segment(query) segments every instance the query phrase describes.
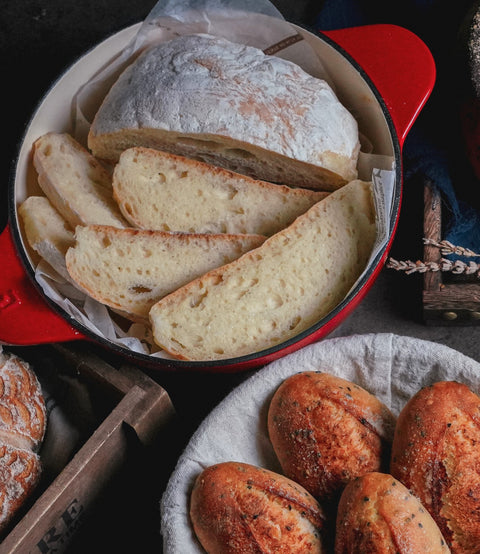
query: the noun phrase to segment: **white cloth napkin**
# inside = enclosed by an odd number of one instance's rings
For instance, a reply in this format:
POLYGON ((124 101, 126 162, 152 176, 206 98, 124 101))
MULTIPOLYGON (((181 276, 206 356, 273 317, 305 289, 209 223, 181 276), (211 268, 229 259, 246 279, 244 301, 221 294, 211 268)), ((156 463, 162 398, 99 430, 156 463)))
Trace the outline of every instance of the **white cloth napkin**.
POLYGON ((480 389, 480 364, 450 347, 424 340, 384 333, 361 335, 329 339, 304 348, 266 366, 231 392, 202 422, 179 459, 161 501, 161 527, 165 554, 191 554, 204 552, 195 538, 189 519, 188 510, 190 491, 196 477, 206 466, 225 461, 241 461, 276 471, 280 469, 268 437, 266 421, 268 406, 272 395, 281 382, 290 375, 302 371, 312 370, 327 372, 352 381, 373 393, 397 415, 408 399, 423 386, 442 380, 455 380, 463 382, 478 394, 480 389))

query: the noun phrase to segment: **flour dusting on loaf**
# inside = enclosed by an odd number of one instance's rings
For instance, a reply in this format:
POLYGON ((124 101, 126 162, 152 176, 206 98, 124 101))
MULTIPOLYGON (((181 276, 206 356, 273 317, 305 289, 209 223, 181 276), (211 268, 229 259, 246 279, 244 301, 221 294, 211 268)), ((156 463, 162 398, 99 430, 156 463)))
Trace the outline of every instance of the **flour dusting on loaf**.
POLYGON ((178 358, 192 360, 206 360, 225 359, 254 353, 279 344, 297 335, 319 321, 343 299, 365 268, 371 254, 376 235, 376 228, 372 184, 361 181, 353 181, 317 203, 291 225, 268 239, 259 247, 247 253, 232 263, 212 271, 167 296, 152 307, 149 314, 156 343, 178 358))
POLYGON ((96 114, 89 133, 88 143, 94 155, 102 159, 117 160, 123 150, 132 146, 148 146, 195 158, 268 181, 328 190, 332 190, 357 177, 356 165, 360 147, 357 122, 347 109, 342 105, 328 83, 310 75, 297 65, 275 56, 265 55, 261 50, 209 35, 201 34, 181 36, 149 48, 125 70, 110 90, 96 114))
POLYGON ((38 453, 44 438, 47 422, 46 406, 39 381, 31 366, 18 356, 4 352, 0 345, 0 533, 4 532, 12 519, 36 487, 40 479, 42 467, 38 453))

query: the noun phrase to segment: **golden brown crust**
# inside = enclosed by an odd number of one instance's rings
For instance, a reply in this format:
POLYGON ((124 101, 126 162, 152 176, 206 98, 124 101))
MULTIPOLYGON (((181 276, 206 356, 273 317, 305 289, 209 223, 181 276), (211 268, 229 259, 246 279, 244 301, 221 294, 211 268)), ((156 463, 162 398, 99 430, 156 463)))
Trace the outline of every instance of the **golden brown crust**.
POLYGON ((307 371, 289 377, 280 385, 271 401, 268 417, 268 427, 270 438, 285 475, 299 483, 318 499, 331 499, 338 495, 348 481, 367 472, 381 470, 389 455, 395 420, 389 409, 373 395, 351 382, 326 373, 307 371))
POLYGON ((401 554, 414 553, 447 554, 449 549, 436 523, 418 499, 410 493, 404 485, 390 475, 376 472, 372 472, 356 479, 348 484, 343 491, 338 508, 335 544, 335 554, 348 554, 355 552, 366 554, 401 554))
POLYGON ((0 350, 0 440, 9 444, 14 444, 23 448, 36 450, 42 442, 46 428, 46 411, 44 399, 38 379, 28 364, 16 356, 4 354, 0 350))
POLYGON ((318 502, 303 488, 283 476, 262 468, 239 462, 224 462, 206 468, 197 478, 191 495, 190 516, 196 534, 201 544, 209 554, 234 554, 272 552, 288 554, 301 553, 324 553, 321 534, 324 523, 324 514, 318 502))
POLYGON ((442 381, 420 390, 406 405, 399 416, 392 449, 391 473, 417 495, 436 521, 453 552, 479 553, 480 539, 480 398, 465 385, 451 381, 442 381))

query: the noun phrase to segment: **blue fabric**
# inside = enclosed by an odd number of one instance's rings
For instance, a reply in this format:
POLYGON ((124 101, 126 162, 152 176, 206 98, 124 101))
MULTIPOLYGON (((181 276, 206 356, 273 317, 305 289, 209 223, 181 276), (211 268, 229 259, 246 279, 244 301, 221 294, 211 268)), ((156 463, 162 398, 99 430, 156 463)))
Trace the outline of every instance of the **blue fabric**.
POLYGON ((408 135, 403 148, 404 180, 406 187, 410 181, 421 179, 431 180, 441 191, 448 217, 444 227, 444 238, 454 244, 480 252, 480 210, 471 203, 471 190, 479 187, 462 147, 462 139, 460 131, 459 105, 463 91, 462 86, 467 80, 464 67, 459 64, 461 57, 459 34, 463 22, 475 2, 461 0, 451 1, 425 0, 394 2, 359 0, 324 0, 314 25, 321 30, 327 30, 378 23, 390 23, 403 26, 415 33, 426 43, 433 55, 437 70, 437 77, 434 91, 408 135))

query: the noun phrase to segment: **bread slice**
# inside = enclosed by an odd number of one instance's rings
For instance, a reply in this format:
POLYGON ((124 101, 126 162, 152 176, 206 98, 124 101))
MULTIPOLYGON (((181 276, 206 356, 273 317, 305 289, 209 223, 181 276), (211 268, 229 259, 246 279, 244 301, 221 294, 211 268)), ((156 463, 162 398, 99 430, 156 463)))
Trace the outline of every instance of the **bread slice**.
POLYGON ((70 225, 74 229, 76 225, 101 224, 123 227, 128 226, 113 198, 112 194, 111 175, 106 168, 71 136, 66 133, 57 133, 51 132, 42 136, 35 141, 33 151, 33 164, 38 173, 38 183, 45 194, 52 204, 70 225))
POLYGON ((68 225, 65 220, 53 206, 47 198, 42 196, 30 196, 18 207, 18 212, 22 220, 25 233, 28 242, 32 249, 38 253, 40 257, 52 266, 61 276, 70 282, 70 277, 66 268, 65 261, 65 255, 69 247, 74 244, 74 232, 68 225))
POLYGON ((328 193, 303 189, 297 189, 257 180, 198 161, 156 150, 138 147, 124 150, 114 171, 112 184, 115 198, 125 218, 135 227, 168 231, 258 234, 269 236, 289 225, 298 216, 329 194, 328 193))
POLYGON ((376 236, 376 227, 372 184, 361 181, 354 181, 320 201, 291 225, 268 239, 260 246, 231 263, 208 273, 167 296, 154 305, 149 313, 155 342, 176 357, 188 360, 209 360, 226 359, 249 354, 275 346, 297 335, 317 322, 326 315, 342 300, 366 267, 376 236))
POLYGON ((231 42, 223 38, 204 34, 180 36, 147 49, 123 72, 107 94, 95 116, 89 132, 88 145, 94 155, 100 158, 117 161, 122 151, 133 146, 146 146, 197 159, 266 181, 322 190, 333 190, 357 177, 357 162, 360 146, 357 122, 352 115, 341 103, 327 82, 309 75, 297 65, 279 57, 264 54, 260 49, 231 42))
POLYGON ((210 270, 233 260, 245 252, 260 245, 266 238, 256 235, 227 235, 170 233, 158 231, 131 229, 120 229, 109 226, 97 226, 76 227, 76 244, 66 252, 66 264, 70 275, 79 288, 95 299, 120 312, 133 321, 148 322, 148 314, 151 306, 164 296, 210 270))

